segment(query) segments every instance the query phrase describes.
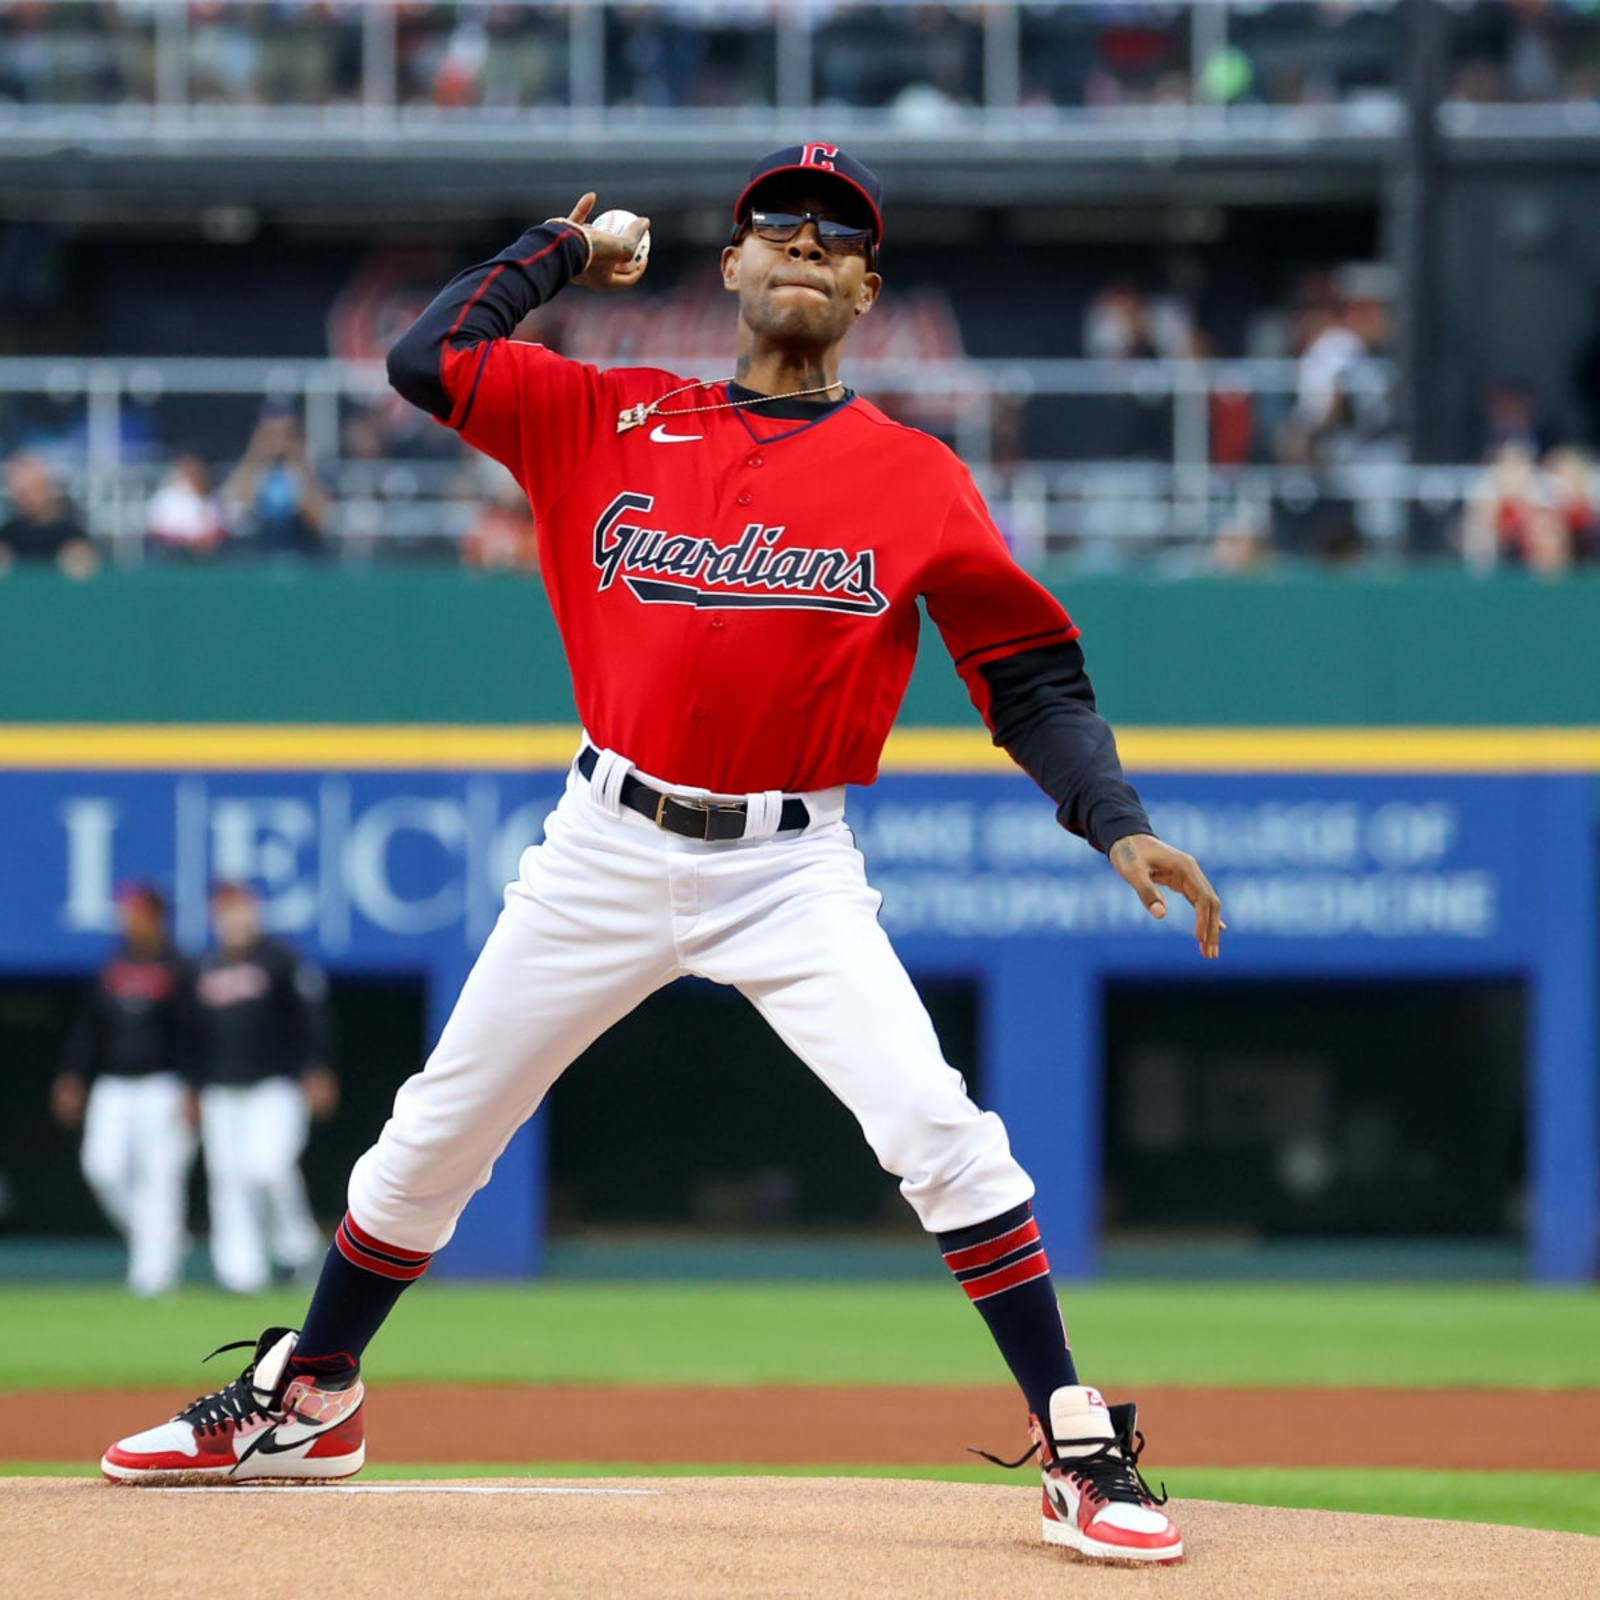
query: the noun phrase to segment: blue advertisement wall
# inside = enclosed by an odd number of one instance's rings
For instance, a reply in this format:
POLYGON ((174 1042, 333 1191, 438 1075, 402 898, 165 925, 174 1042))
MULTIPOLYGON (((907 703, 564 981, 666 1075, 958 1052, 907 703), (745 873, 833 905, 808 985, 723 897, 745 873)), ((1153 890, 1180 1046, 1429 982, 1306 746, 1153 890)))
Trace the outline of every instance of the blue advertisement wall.
MULTIPOLYGON (((1063 834, 1027 779, 1000 769, 962 774, 896 771, 851 798, 849 818, 883 899, 882 920, 913 971, 970 975, 981 982, 986 1098, 1007 1120, 1020 1160, 1041 1179, 1037 1211, 1063 1276, 1096 1271, 1101 1140, 1102 994, 1108 979, 1215 982, 1244 978, 1517 978, 1527 986, 1531 1263, 1539 1278, 1578 1281, 1595 1272, 1600 1211, 1600 1091, 1597 1086, 1594 780, 1585 774, 1141 773, 1141 786, 1159 832, 1197 855, 1220 890, 1229 927, 1221 963, 1202 962, 1183 906, 1158 925, 1097 854, 1063 834)), ((435 1035, 498 910, 501 889, 562 791, 561 771, 387 770, 13 770, 0 777, 0 971, 31 974, 90 972, 103 957, 114 922, 114 887, 126 879, 151 876, 171 888, 180 943, 204 943, 206 886, 216 877, 249 878, 261 889, 269 927, 312 952, 335 973, 408 972, 424 977, 435 1035)), ((537 1120, 515 1140, 439 1264, 457 1275, 519 1275, 539 1271, 544 1224, 543 1142, 537 1120)))

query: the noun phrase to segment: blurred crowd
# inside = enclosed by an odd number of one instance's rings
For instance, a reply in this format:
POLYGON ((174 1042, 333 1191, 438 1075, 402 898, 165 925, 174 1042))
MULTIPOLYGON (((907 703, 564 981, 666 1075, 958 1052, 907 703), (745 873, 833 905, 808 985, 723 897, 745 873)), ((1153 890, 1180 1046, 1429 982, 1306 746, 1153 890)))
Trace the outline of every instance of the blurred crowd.
MULTIPOLYGON (((327 559, 420 558, 482 568, 536 571, 538 557, 531 509, 511 475, 440 429, 430 430, 431 457, 408 459, 406 437, 387 428, 385 402, 354 411, 344 424, 337 461, 314 461, 297 405, 274 397, 265 401, 238 459, 217 465, 197 446, 181 445, 157 468, 158 480, 142 506, 140 556, 145 562, 199 567, 248 560, 319 562, 327 559), (437 488, 438 498, 422 498, 423 483, 437 488), (413 537, 412 521, 426 531, 413 537)), ((72 578, 93 576, 107 554, 89 535, 81 510, 72 504, 50 451, 29 448, 13 451, 4 462, 4 500, 0 504, 0 575, 19 565, 54 566, 72 578)))
POLYGON ((1600 102, 1600 17, 1590 0, 1509 0, 1505 3, 1472 0, 1452 10, 1453 73, 1448 92, 1452 99, 1475 104, 1600 102))
MULTIPOLYGON (((1044 467, 1208 468, 1206 518, 1180 539, 1209 568, 1233 572, 1277 562, 1342 567, 1385 556, 1462 559, 1475 571, 1516 566, 1547 577, 1600 561, 1600 501, 1593 450, 1600 442, 1600 322, 1582 347, 1573 371, 1575 414, 1593 425, 1551 427, 1522 386, 1493 383, 1478 404, 1481 472, 1455 471, 1452 488, 1431 493, 1428 530, 1418 535, 1419 491, 1401 482, 1409 454, 1395 406, 1391 360, 1396 278, 1382 262, 1303 271, 1285 304, 1262 306, 1224 337, 1208 331, 1192 297, 1115 275, 1087 300, 1075 355, 1104 364, 1111 375, 1102 394, 985 397, 991 498, 1003 529, 1015 520, 1008 503, 1019 479, 1044 467), (1180 395, 1140 377, 1142 364, 1207 362, 1208 384, 1198 395, 1201 434, 1178 452, 1180 395), (1290 360, 1293 389, 1260 388, 1235 375, 1237 358, 1290 360)), ((199 567, 243 561, 424 561, 535 573, 539 563, 534 516, 512 475, 391 396, 346 405, 326 459, 314 458, 299 400, 262 401, 236 454, 220 461, 199 445, 147 446, 141 464, 140 559, 199 567)), ((0 504, 0 573, 18 564, 53 564, 69 577, 90 577, 108 554, 62 486, 73 451, 57 438, 8 455, 0 504)), ((1052 552, 1102 536, 1132 552, 1130 509, 1101 478, 1052 552)), ((959 405, 947 415, 934 391, 870 396, 888 412, 960 446, 959 405)), ((589 336, 618 337, 614 318, 594 329, 578 314, 549 338, 583 359, 589 336)), ((959 333, 952 327, 942 359, 960 362, 959 333)), ((654 301, 637 309, 646 327, 662 322, 654 301)))
MULTIPOLYGON (((1276 467, 1276 489, 1269 497, 1244 497, 1212 533, 1209 564, 1229 572, 1285 560, 1328 566, 1351 566, 1381 551, 1461 557, 1475 572, 1514 566, 1548 577, 1600 562, 1600 483, 1594 449, 1600 445, 1600 323, 1591 334, 1571 374, 1578 409, 1588 414, 1592 427, 1563 433, 1541 422, 1529 391, 1513 383, 1493 383, 1478 403, 1482 472, 1442 518, 1430 543, 1409 526, 1406 496, 1352 492, 1408 460, 1391 381, 1376 364, 1391 357, 1396 276, 1385 264, 1364 262, 1302 274, 1288 307, 1262 307, 1245 331, 1243 355, 1294 359, 1298 378, 1292 396, 1266 394, 1221 379, 1205 395, 1206 459, 1225 479, 1229 469, 1276 467)), ((1086 309, 1082 354, 1109 361, 1211 359, 1218 353, 1186 297, 1117 279, 1106 284, 1086 309)), ((1113 431, 1102 447, 1110 458, 1153 461, 1171 456, 1171 417, 1148 405, 1099 408, 1113 431)))
MULTIPOLYGON (((1050 297, 1060 320, 1029 342, 1033 353, 1098 364, 1059 389, 1046 378, 1022 392, 970 363, 957 293, 916 278, 889 298, 852 349, 867 397, 895 418, 939 436, 975 467, 1001 527, 1027 563, 1059 555, 1085 565, 1159 561, 1174 573, 1292 564, 1340 567, 1395 560, 1465 561, 1475 571, 1512 565, 1550 577, 1600 560, 1594 456, 1600 441, 1600 300, 1579 344, 1564 398, 1547 382, 1543 398, 1504 378, 1463 404, 1450 460, 1415 467, 1396 400, 1395 269, 1369 259, 1276 272, 1251 287, 1192 249, 1101 254, 1102 266, 1064 275, 1050 297), (870 363, 931 374, 966 368, 962 382, 931 376, 875 393, 870 363)), ((241 562, 443 564, 534 573, 540 564, 534 516, 511 474, 390 393, 248 396, 166 392, 128 389, 118 404, 115 452, 94 454, 85 412, 71 404, 0 396, 0 568, 49 565, 81 579, 109 560, 211 568, 241 562)), ((579 361, 626 360, 714 374, 725 357, 728 313, 720 289, 692 274, 620 305, 568 295, 532 335, 579 361)), ((404 250, 376 252, 353 273, 329 320, 331 349, 347 362, 376 362, 449 261, 404 250)), ((966 332, 993 349, 997 328, 980 320, 966 332)))
POLYGON ((1570 441, 1553 438, 1538 423, 1530 397, 1513 386, 1501 386, 1489 396, 1490 433, 1484 473, 1474 489, 1459 530, 1462 554, 1473 570, 1486 571, 1502 565, 1519 567, 1546 576, 1559 576, 1575 566, 1600 564, 1600 493, 1593 454, 1570 441))
MULTIPOLYGON (((802 19, 811 36, 812 94, 817 104, 889 109, 913 124, 984 99, 985 4, 855 3, 844 0, 609 0, 596 44, 575 45, 572 4, 395 1, 394 77, 380 98, 403 108, 537 107, 571 101, 574 49, 596 49, 605 103, 619 107, 744 108, 775 104, 778 19, 802 19)), ((1019 0, 1020 96, 1025 107, 1102 107, 1205 104, 1320 105, 1397 97, 1400 12, 1394 0, 1253 0, 1243 5, 1019 0)), ((359 104, 367 91, 363 0, 188 0, 182 48, 185 99, 192 105, 359 104)), ((153 104, 160 80, 156 15, 169 0, 12 0, 0 6, 0 99, 38 105, 153 104)), ((1600 17, 1589 0, 1462 0, 1450 5, 1454 96, 1469 101, 1554 102, 1600 98, 1600 17)))

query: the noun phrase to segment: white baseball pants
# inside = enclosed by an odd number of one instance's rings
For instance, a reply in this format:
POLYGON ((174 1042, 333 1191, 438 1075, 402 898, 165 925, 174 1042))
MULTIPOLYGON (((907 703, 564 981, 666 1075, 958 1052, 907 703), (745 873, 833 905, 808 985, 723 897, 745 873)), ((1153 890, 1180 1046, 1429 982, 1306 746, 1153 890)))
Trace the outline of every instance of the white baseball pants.
POLYGON ((769 836, 717 843, 687 840, 662 831, 615 798, 625 764, 606 753, 591 785, 574 771, 541 843, 525 851, 499 917, 426 1066, 403 1085, 377 1144, 356 1163, 349 1185, 350 1214, 368 1233, 403 1249, 432 1252, 447 1243, 469 1198, 488 1181, 494 1162, 564 1069, 604 1031, 658 988, 687 973, 737 987, 857 1119, 877 1158, 932 1233, 986 1221, 1032 1196, 1034 1186, 1012 1157, 1001 1120, 971 1103, 959 1074, 946 1063, 927 1013, 877 919, 879 902, 843 817, 843 789, 806 796, 813 820, 804 831, 773 838, 779 796, 755 796, 753 824, 769 836))
POLYGON ((298 1081, 276 1076, 250 1086, 211 1085, 200 1091, 200 1121, 209 1195, 213 1270, 220 1286, 236 1292, 255 1293, 269 1286, 272 1264, 299 1271, 323 1254, 323 1242, 311 1215, 299 1163, 309 1132, 309 1111, 298 1081))
POLYGON ((105 1076, 92 1083, 86 1108, 81 1156, 82 1171, 103 1210, 129 1244, 127 1283, 132 1293, 149 1296, 165 1292, 179 1283, 186 1247, 187 1176, 194 1154, 194 1136, 184 1117, 185 1085, 176 1074, 159 1073, 135 1077, 105 1076))

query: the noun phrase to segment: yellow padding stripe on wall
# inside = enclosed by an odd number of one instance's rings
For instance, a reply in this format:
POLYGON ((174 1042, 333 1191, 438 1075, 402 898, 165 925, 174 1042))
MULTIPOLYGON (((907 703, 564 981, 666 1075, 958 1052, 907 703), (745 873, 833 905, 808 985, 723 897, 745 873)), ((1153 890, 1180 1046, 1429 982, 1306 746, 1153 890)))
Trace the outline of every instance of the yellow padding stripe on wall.
MULTIPOLYGON (((580 735, 574 726, 302 725, 22 725, 0 725, 0 770, 474 770, 561 769, 572 759, 580 735)), ((1118 733, 1125 764, 1133 772, 1600 772, 1600 728, 1127 728, 1118 733)), ((891 736, 882 768, 888 772, 953 773, 1003 771, 1010 763, 980 727, 906 729, 891 736)))

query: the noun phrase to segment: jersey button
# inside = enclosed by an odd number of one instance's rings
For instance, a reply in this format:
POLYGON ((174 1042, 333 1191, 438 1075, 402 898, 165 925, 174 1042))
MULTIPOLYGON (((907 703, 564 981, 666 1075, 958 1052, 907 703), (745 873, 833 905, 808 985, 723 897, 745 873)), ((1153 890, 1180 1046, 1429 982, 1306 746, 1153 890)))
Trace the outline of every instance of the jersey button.
POLYGON ((755 453, 747 458, 747 465, 752 468, 760 468, 764 463, 764 459, 759 453, 755 453))
POLYGON ((738 494, 735 501, 741 506, 748 506, 752 501, 753 497, 749 491, 743 491, 738 494))
POLYGON ((711 628, 718 630, 724 628, 724 619, 719 616, 713 616, 710 621, 711 628))

